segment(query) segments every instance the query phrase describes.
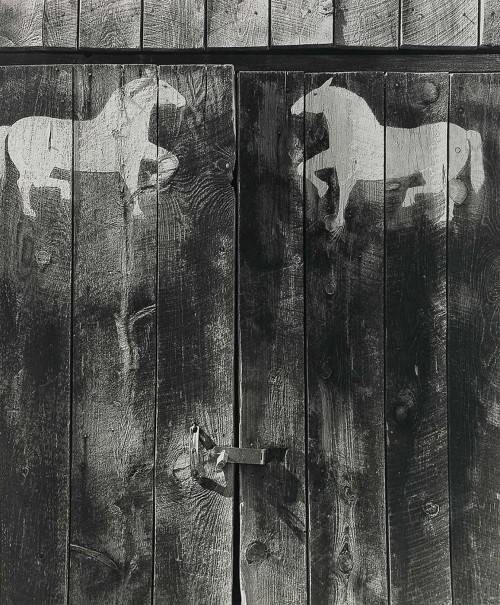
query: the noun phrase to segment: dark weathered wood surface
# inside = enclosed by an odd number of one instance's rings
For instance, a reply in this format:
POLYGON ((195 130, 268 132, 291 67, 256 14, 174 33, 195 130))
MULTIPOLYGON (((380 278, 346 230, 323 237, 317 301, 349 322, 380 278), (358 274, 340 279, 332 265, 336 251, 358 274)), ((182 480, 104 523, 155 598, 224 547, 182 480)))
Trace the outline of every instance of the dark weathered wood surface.
POLYGON ((268 45, 269 13, 269 0, 237 0, 205 0, 207 4, 207 15, 206 30, 207 46, 215 48, 220 47, 259 47, 268 45))
POLYGON ((155 335, 157 196, 153 188, 138 194, 143 218, 134 215, 132 191, 124 182, 130 169, 130 146, 134 145, 140 154, 140 133, 149 133, 155 157, 141 163, 141 178, 145 186, 152 177, 148 171, 156 171, 156 111, 144 111, 137 122, 130 102, 143 103, 140 93, 127 100, 125 84, 146 75, 152 83, 156 103, 156 74, 148 76, 143 68, 136 66, 95 66, 75 69, 74 180, 74 252, 72 475, 70 603, 148 603, 151 593, 153 542, 153 501, 156 339, 155 335), (113 172, 97 172, 101 163, 110 161, 117 162, 113 172), (89 123, 99 115, 106 117, 99 127, 89 132, 89 123), (93 171, 88 170, 89 157, 94 165, 93 171))
POLYGON ((498 392, 499 368, 498 353, 500 339, 498 329, 499 305, 498 291, 500 254, 498 192, 499 181, 498 162, 500 155, 500 75, 464 75, 456 74, 451 77, 450 121, 468 130, 468 149, 450 135, 450 155, 460 148, 470 158, 458 180, 450 181, 450 193, 455 199, 453 218, 449 221, 448 354, 452 567, 454 604, 459 605, 500 602, 500 537, 499 533, 500 503, 499 489, 500 477, 500 418, 498 392), (484 153, 485 181, 481 177, 481 157, 484 153))
POLYGON ((478 39, 478 18, 479 8, 477 0, 401 0, 401 46, 437 46, 460 47, 473 47, 477 45, 478 39))
POLYGON ((134 49, 139 48, 141 40, 142 0, 79 0, 79 47, 85 48, 134 49))
POLYGON ((480 30, 479 42, 481 46, 500 46, 500 13, 498 10, 498 3, 494 0, 484 0, 481 4, 481 8, 479 20, 479 32, 480 30))
POLYGON ((201 48, 204 44, 205 4, 204 0, 144 0, 143 17, 143 49, 182 49, 201 48))
POLYGON ((390 557, 391 601, 394 605, 432 603, 443 605, 451 603, 449 532, 446 361, 446 184, 448 116, 448 76, 444 74, 388 74, 386 84, 386 339, 387 496, 390 557))
POLYGON ((362 605, 387 603, 384 464, 383 245, 384 88, 383 74, 370 74, 335 74, 329 87, 327 74, 309 75, 306 80, 306 214, 306 289, 309 416, 309 479, 311 604, 326 603, 362 605), (340 175, 340 165, 354 165, 360 146, 373 145, 370 157, 376 180, 370 181, 360 177, 353 182, 346 208, 339 208, 339 199, 348 184, 340 175), (350 90, 359 102, 364 98, 381 123, 377 128, 355 111, 355 107, 331 95, 334 87, 350 90), (328 189, 319 196, 317 187, 310 182, 311 171, 328 189), (327 150, 337 146, 342 145, 335 155, 329 155, 327 150), (321 91, 312 92, 326 82, 321 91))
POLYGON ((283 45, 303 45, 320 44, 331 45, 333 40, 333 5, 332 0, 271 0, 270 7, 270 30, 271 44, 276 46, 283 45))
MULTIPOLYGON (((66 598, 69 481, 70 363, 71 303, 71 203, 62 200, 58 189, 39 186, 25 189, 36 217, 24 213, 17 181, 19 173, 10 156, 6 156, 6 128, 23 118, 42 115, 71 119, 72 103, 72 68, 54 67, 11 67, 0 70, 1 195, 0 261, 0 444, 0 601, 5 604, 38 603, 64 603, 66 598)), ((32 121, 26 121, 17 136, 9 141, 19 149, 25 149, 25 138, 37 137, 37 125, 32 121)))
POLYGON ((235 274, 234 251, 235 229, 235 197, 231 182, 235 159, 233 100, 234 74, 230 66, 185 66, 160 69, 160 77, 176 88, 186 99, 186 107, 179 111, 170 106, 159 115, 159 144, 177 156, 179 163, 178 172, 165 188, 160 181, 159 214, 158 384, 156 492, 156 533, 155 598, 157 603, 172 602, 189 605, 230 605, 232 592, 233 476, 231 465, 222 472, 216 472, 214 461, 208 461, 200 478, 191 477, 189 465, 189 427, 195 421, 216 444, 229 445, 233 442, 234 379, 234 302, 235 274))
POLYGON ((337 0, 335 6, 335 15, 334 19, 335 27, 334 41, 336 46, 357 47, 398 47, 400 5, 398 0, 341 0, 337 0))
POLYGON ((247 604, 307 604, 306 527, 305 408, 303 243, 303 198, 302 175, 297 169, 303 162, 304 149, 303 116, 291 116, 290 107, 304 95, 303 73, 242 73, 239 77, 239 255, 240 421, 240 446, 245 447, 264 447, 277 448, 270 463, 264 467, 240 466, 241 585, 247 604))

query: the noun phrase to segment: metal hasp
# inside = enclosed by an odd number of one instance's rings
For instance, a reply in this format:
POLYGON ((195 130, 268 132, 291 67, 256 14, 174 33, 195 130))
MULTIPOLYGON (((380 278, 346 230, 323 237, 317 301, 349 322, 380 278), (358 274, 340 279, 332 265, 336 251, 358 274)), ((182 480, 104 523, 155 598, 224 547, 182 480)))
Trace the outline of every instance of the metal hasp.
POLYGON ((221 471, 228 464, 263 465, 267 464, 267 449, 249 448, 240 448, 228 446, 217 446, 209 436, 197 425, 193 424, 190 428, 190 463, 191 473, 193 477, 198 477, 201 475, 202 461, 200 454, 200 444, 209 452, 209 458, 215 458, 215 467, 217 471, 221 471))

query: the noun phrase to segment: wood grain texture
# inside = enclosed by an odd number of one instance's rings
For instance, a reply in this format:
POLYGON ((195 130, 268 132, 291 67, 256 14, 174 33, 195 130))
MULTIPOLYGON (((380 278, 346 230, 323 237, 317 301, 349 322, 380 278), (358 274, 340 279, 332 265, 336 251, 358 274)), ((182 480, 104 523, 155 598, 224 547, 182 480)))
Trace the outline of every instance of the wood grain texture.
POLYGON ((431 46, 464 47, 476 46, 478 39, 478 0, 427 0, 423 2, 419 0, 402 0, 401 7, 401 46, 431 46))
POLYGON ((83 48, 121 49, 140 48, 141 34, 142 6, 141 0, 80 0, 79 27, 79 46, 83 48))
POLYGON ((207 4, 207 46, 215 48, 220 47, 259 47, 268 45, 269 11, 269 5, 268 0, 206 0, 207 4))
POLYGON ((152 587, 153 513, 153 489, 156 340, 155 336, 157 196, 154 189, 138 192, 128 177, 132 171, 130 149, 135 150, 134 162, 139 161, 142 184, 156 183, 156 142, 156 121, 157 78, 138 66, 109 66, 75 67, 74 180, 74 238, 75 262, 73 329, 73 392, 70 603, 149 603, 152 587), (155 95, 149 109, 139 110, 150 87, 155 95), (129 87, 139 78, 146 83, 131 99, 129 87), (151 154, 147 159, 141 146, 149 137, 151 154), (137 215, 137 201, 143 213, 142 218, 137 215))
POLYGON ((43 25, 44 0, 33 0, 29 2, 21 2, 18 0, 0 0, 0 46, 7 47, 21 46, 28 47, 38 47, 43 45, 42 33, 43 25))
POLYGON ((45 0, 43 24, 43 45, 49 47, 76 48, 77 42, 78 0, 45 0))
POLYGON ((499 334, 498 330, 499 304, 498 294, 500 249, 498 196, 499 178, 497 166, 500 153, 500 74, 461 75, 455 73, 451 78, 450 105, 450 120, 470 132, 477 132, 482 140, 479 149, 484 155, 485 181, 479 189, 480 180, 474 185, 474 167, 479 166, 470 150, 450 135, 450 155, 460 149, 470 158, 456 181, 450 181, 450 194, 456 194, 453 216, 449 223, 448 349, 449 420, 450 426, 450 467, 452 563, 454 604, 500 603, 500 567, 497 560, 500 547, 499 523, 500 503, 498 486, 500 481, 500 421, 498 389, 499 365, 498 360, 499 334))
POLYGON ((333 7, 332 0, 271 0, 270 7, 271 31, 271 44, 276 46, 287 45, 332 44, 333 38, 333 7))
MULTIPOLYGON (((384 465, 383 254, 384 83, 382 74, 316 74, 307 76, 305 104, 306 120, 306 284, 307 335, 309 486, 311 604, 367 605, 387 603, 386 529, 384 465), (347 196, 343 167, 364 163, 357 155, 363 146, 369 147, 373 173, 370 179, 359 175, 347 196), (383 125, 364 119, 356 109, 365 107, 364 98, 383 125), (345 208, 341 202, 342 194, 348 199, 345 208), (320 195, 321 183, 327 189, 320 195), (349 93, 347 103, 342 91, 349 93)), ((304 109, 296 106, 292 113, 304 109)))
POLYGON ((304 83, 302 73, 241 73, 239 79, 240 134, 239 161, 239 256, 240 408, 240 447, 273 447, 274 459, 265 467, 240 466, 241 583, 244 603, 277 604, 307 604, 306 521, 304 315, 303 270, 303 197, 302 176, 296 169, 303 161, 304 116, 291 116, 290 109, 296 100, 303 97, 304 83))
POLYGON ((27 1, 13 0, 0 0, 0 47, 59 47, 76 48, 77 14, 77 0, 31 0, 27 1))
POLYGON ((398 47, 399 13, 399 0, 337 0, 335 7, 335 14, 334 21, 335 25, 334 40, 336 46, 357 47, 361 46, 368 47, 398 47))
POLYGON ((160 190, 159 207, 158 391, 157 435, 155 599, 157 603, 174 603, 190 605, 227 605, 231 604, 232 576, 233 473, 230 465, 222 472, 216 472, 214 461, 207 462, 201 475, 195 479, 190 474, 189 427, 195 421, 219 446, 233 443, 234 379, 234 283, 235 197, 231 182, 235 159, 233 100, 234 74, 230 66, 184 66, 160 68, 160 75, 184 96, 187 105, 180 111, 170 107, 160 114, 158 143, 178 157, 178 169, 169 186, 160 190))
POLYGON ((143 49, 182 49, 201 48, 204 44, 205 4, 204 0, 144 0, 143 19, 143 49))
POLYGON ((500 45, 500 14, 498 8, 498 2, 495 0, 485 0, 481 3, 479 17, 479 42, 481 46, 496 46, 500 45))
POLYGON ((1 189, 0 204, 2 218, 0 230, 0 440, 0 560, 0 600, 4 603, 66 603, 69 484, 70 363, 71 307, 71 203, 63 201, 59 190, 42 185, 28 187, 27 192, 35 217, 25 214, 18 183, 19 170, 7 151, 9 145, 24 149, 24 138, 36 137, 38 123, 30 116, 47 116, 72 119, 72 68, 56 67, 8 67, 0 70, 1 189), (19 124, 16 135, 10 127, 15 123, 19 124))
POLYGON ((448 76, 444 74, 387 74, 386 86, 386 340, 387 499, 390 557, 391 601, 394 605, 432 603, 439 605, 451 604, 448 477, 446 360, 446 239, 448 100, 448 76))

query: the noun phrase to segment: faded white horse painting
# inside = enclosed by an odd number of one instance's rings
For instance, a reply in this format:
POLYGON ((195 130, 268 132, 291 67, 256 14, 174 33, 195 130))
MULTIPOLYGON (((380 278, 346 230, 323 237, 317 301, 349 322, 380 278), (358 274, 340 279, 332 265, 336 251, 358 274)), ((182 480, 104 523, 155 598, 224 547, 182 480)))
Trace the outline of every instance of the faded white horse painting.
MULTIPOLYGON (((305 166, 305 175, 316 187, 320 196, 326 195, 329 185, 316 176, 317 171, 326 168, 336 168, 340 192, 339 208, 336 220, 337 227, 344 224, 344 213, 351 191, 357 180, 382 180, 384 176, 384 163, 380 159, 380 148, 384 146, 384 125, 380 124, 365 100, 355 93, 344 88, 332 85, 332 77, 323 84, 298 101, 291 107, 291 113, 296 115, 305 112, 324 114, 329 130, 329 148, 306 161, 305 166)), ((445 193, 447 189, 446 168, 446 152, 442 162, 433 162, 429 165, 429 149, 448 149, 448 123, 440 122, 409 129, 392 127, 387 127, 385 131, 386 145, 395 158, 387 158, 387 178, 395 179, 421 172, 425 184, 407 190, 403 206, 408 207, 414 203, 416 194, 445 193)), ((476 193, 485 183, 481 135, 473 130, 466 130, 454 124, 449 124, 450 145, 448 177, 451 181, 461 172, 470 156, 470 169, 471 183, 476 193)), ((438 216, 439 221, 446 220, 446 207, 438 216)), ((450 195, 450 211, 453 216, 453 201, 450 195)), ((303 174, 304 164, 298 166, 299 173, 303 174)))
MULTIPOLYGON (((185 98, 165 81, 155 79, 157 74, 146 73, 145 77, 135 79, 113 92, 100 114, 95 119, 76 121, 40 116, 28 117, 19 120, 11 126, 0 129, 0 141, 7 139, 7 149, 11 159, 19 172, 18 185, 22 199, 22 208, 25 215, 36 216, 30 202, 31 187, 52 187, 60 189, 62 200, 71 200, 71 190, 69 181, 51 177, 53 170, 57 169, 69 171, 73 170, 73 127, 76 141, 74 167, 77 171, 96 173, 121 173, 127 187, 134 197, 133 216, 142 216, 138 195, 140 165, 143 158, 161 162, 163 176, 166 181, 172 177, 178 166, 178 160, 176 156, 150 142, 148 136, 152 109, 157 103, 161 106, 172 104, 179 109, 185 105, 185 98)), ((0 153, 0 179, 5 177, 5 153, 0 153)))

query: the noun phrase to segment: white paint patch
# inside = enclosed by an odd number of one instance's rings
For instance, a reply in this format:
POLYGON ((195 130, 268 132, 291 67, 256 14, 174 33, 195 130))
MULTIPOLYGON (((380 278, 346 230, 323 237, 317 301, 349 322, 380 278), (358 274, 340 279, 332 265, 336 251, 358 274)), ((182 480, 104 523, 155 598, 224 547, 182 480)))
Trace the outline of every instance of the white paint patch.
MULTIPOLYGON (((185 105, 185 98, 164 80, 158 80, 148 72, 145 77, 135 79, 113 92, 105 107, 95 119, 77 122, 40 116, 23 118, 9 127, 0 128, 0 141, 7 139, 7 148, 11 159, 19 172, 18 185, 22 198, 22 207, 25 214, 34 217, 35 213, 30 205, 30 192, 32 187, 55 187, 61 191, 61 198, 66 201, 71 200, 71 189, 69 181, 50 177, 54 169, 73 171, 73 130, 77 142, 75 162, 78 171, 96 173, 120 173, 131 194, 135 198, 133 213, 136 217, 142 215, 137 194, 139 187, 138 179, 141 161, 147 159, 159 162, 163 185, 175 172, 179 163, 177 157, 148 140, 151 111, 157 103, 161 106, 172 104, 179 109, 185 105)), ((5 156, 0 152, 0 179, 5 177, 5 156)))
MULTIPOLYGON (((354 92, 332 85, 331 77, 324 84, 297 101, 291 108, 291 113, 297 115, 306 112, 324 114, 328 126, 330 147, 305 162, 305 175, 317 189, 320 198, 327 193, 329 186, 315 175, 318 170, 329 168, 336 168, 340 191, 339 209, 335 223, 338 227, 344 225, 344 213, 351 191, 357 180, 377 180, 401 178, 420 172, 425 180, 425 185, 408 189, 402 206, 407 207, 413 205, 417 194, 447 194, 446 164, 429 163, 429 159, 436 156, 428 151, 433 148, 448 149, 448 122, 441 122, 408 129, 391 127, 385 128, 386 144, 389 153, 395 155, 394 161, 387 157, 387 175, 380 159, 380 146, 384 139, 384 126, 380 124, 365 100, 354 92)), ((466 165, 469 155, 471 162, 471 182, 475 192, 479 191, 484 182, 482 143, 480 134, 473 130, 467 131, 454 124, 449 124, 450 145, 449 164, 449 180, 454 179, 466 165)), ((438 221, 446 221, 446 210, 439 212, 438 221)), ((453 216, 453 200, 450 195, 450 217, 453 216)), ((303 174, 304 164, 299 164, 298 173, 303 174)))

